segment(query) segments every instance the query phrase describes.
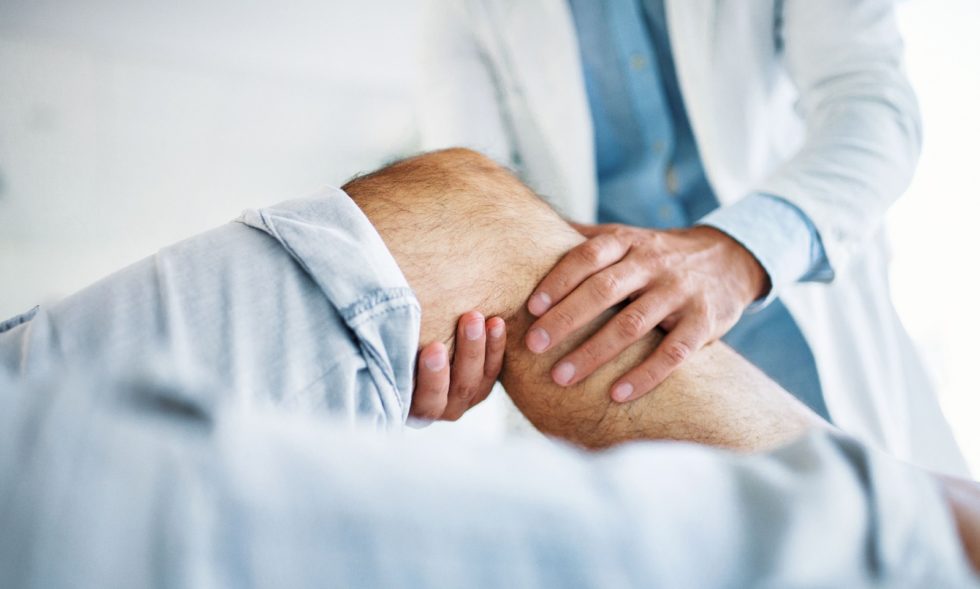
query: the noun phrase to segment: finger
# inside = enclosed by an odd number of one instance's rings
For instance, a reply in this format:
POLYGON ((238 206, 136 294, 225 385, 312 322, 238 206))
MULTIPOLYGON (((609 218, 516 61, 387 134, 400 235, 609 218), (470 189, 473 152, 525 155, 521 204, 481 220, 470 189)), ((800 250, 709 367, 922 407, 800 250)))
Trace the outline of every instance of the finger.
POLYGON ((568 223, 578 232, 584 236, 589 237, 593 237, 600 234, 613 232, 618 229, 625 226, 621 224, 581 224, 573 222, 568 223))
POLYGON ((663 330, 668 332, 674 330, 679 321, 681 317, 679 314, 671 314, 665 317, 661 321, 658 326, 663 330))
POLYGON ((603 312, 624 300, 632 293, 643 287, 648 279, 644 274, 634 271, 629 263, 619 263, 597 273, 587 279, 575 290, 533 323, 528 330, 526 341, 528 347, 532 352, 541 353, 561 343, 568 336, 597 317, 603 312))
POLYGON ((611 395, 614 401, 621 402, 631 401, 643 396, 660 384, 677 368, 681 365, 695 352, 705 345, 709 339, 709 331, 700 319, 694 319, 689 316, 682 319, 674 330, 668 333, 648 359, 630 371, 615 383, 611 390, 611 395))
POLYGON ((627 306, 608 322, 595 334, 575 350, 555 364, 551 374, 554 381, 559 385, 568 386, 576 384, 590 375, 598 368, 616 357, 628 347, 646 335, 661 323, 665 316, 675 312, 682 299, 682 294, 677 291, 666 291, 652 288, 627 306))
POLYGON ((410 409, 410 415, 418 419, 433 420, 440 418, 446 406, 449 387, 450 375, 447 347, 441 342, 433 342, 422 349, 419 355, 417 374, 417 380, 410 409))
POLYGON ((578 232, 584 236, 588 237, 592 237, 599 234, 601 231, 598 225, 590 224, 581 224, 573 222, 568 223, 578 232))
POLYGON ((506 326, 504 320, 498 316, 487 321, 486 327, 487 331, 487 345, 484 366, 483 381, 478 391, 470 401, 469 409, 485 400, 491 392, 499 376, 502 367, 506 341, 506 326))
POLYGON ((463 315, 458 322, 455 349, 451 371, 450 386, 447 405, 442 418, 451 421, 458 419, 469 407, 472 399, 479 391, 484 379, 484 367, 486 351, 486 337, 485 318, 479 312, 470 312, 463 315))
POLYGON ((528 300, 527 309, 532 315, 539 316, 546 312, 552 305, 560 301, 591 275, 622 259, 629 248, 629 244, 611 233, 603 233, 592 238, 570 250, 556 265, 541 282, 528 300))

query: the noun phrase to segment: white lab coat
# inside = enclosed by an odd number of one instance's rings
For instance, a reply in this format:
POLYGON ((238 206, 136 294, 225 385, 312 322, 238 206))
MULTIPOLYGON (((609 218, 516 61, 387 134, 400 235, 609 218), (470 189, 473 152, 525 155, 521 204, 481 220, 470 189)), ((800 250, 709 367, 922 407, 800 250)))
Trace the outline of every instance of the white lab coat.
MULTIPOLYGON (((882 224, 885 210, 908 186, 920 148, 920 129, 916 99, 902 71, 902 43, 896 27, 891 0, 666 0, 667 20, 682 93, 709 181, 724 206, 755 190, 778 195, 798 206, 815 223, 836 276, 832 284, 810 283, 790 286, 780 295, 812 347, 830 415, 842 429, 919 465, 951 473, 966 473, 966 467, 922 365, 890 301, 887 271, 888 255, 882 224)), ((573 22, 565 0, 438 0, 431 3, 424 18, 421 53, 420 118, 424 146, 428 149, 459 145, 475 148, 515 167, 526 181, 569 218, 586 223, 595 219, 597 192, 593 135, 573 22)))

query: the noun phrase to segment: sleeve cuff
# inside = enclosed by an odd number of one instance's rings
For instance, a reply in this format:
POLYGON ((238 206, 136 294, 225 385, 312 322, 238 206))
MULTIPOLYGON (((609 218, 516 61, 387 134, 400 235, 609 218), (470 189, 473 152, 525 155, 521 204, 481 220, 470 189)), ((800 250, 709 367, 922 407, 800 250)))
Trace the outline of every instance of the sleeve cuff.
POLYGON ((833 277, 833 271, 828 262, 819 235, 812 223, 802 211, 784 199, 772 195, 753 193, 730 206, 719 208, 702 218, 697 224, 715 228, 725 233, 743 245, 759 262, 768 275, 772 286, 766 296, 752 303, 746 312, 759 311, 774 300, 785 287, 799 281, 830 281, 833 277))

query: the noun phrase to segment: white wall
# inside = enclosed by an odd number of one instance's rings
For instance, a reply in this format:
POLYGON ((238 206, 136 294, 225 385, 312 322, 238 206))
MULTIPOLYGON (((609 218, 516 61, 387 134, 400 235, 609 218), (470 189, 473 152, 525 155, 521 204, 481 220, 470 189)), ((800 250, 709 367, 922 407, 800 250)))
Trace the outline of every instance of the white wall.
MULTIPOLYGON (((68 293, 164 244, 226 220, 245 207, 304 194, 416 147, 409 93, 414 72, 410 47, 417 27, 416 2, 399 0, 317 1, 85 0, 3 0, 0 4, 0 319, 68 293)), ((907 36, 910 73, 919 90, 926 123, 925 152, 916 182, 891 216, 896 255, 893 268, 896 304, 938 378, 943 403, 976 470, 980 468, 980 429, 972 426, 980 415, 977 335, 980 331, 980 283, 977 279, 977 220, 980 216, 980 66, 980 3, 975 0, 911 0, 901 5, 901 23, 907 36)))
POLYGON ((980 35, 980 3, 976 0, 915 0, 901 4, 900 23, 906 38, 909 74, 917 90, 924 119, 924 149, 913 185, 892 211, 889 219, 894 250, 892 281, 894 299, 906 325, 933 371, 943 406, 976 475, 980 474, 980 329, 980 159, 980 35))
POLYGON ((157 247, 227 220, 244 208, 304 194, 414 148, 416 142, 410 94, 416 17, 415 3, 393 0, 276 3, 272 2, 110 0, 77 2, 4 0, 0 5, 0 316, 5 317, 74 290, 124 264, 154 252, 157 247))

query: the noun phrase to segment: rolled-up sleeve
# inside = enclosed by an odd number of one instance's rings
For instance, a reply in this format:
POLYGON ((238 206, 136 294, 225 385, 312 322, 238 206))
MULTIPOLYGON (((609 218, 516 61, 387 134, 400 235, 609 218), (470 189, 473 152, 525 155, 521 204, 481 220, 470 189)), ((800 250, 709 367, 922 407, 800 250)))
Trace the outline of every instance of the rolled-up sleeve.
POLYGON ((321 412, 387 427, 400 427, 407 417, 420 317, 418 302, 384 243, 355 203, 340 190, 329 188, 310 198, 294 200, 247 212, 238 220, 161 249, 158 253, 105 278, 66 299, 11 322, 0 336, 0 365, 23 378, 60 366, 85 363, 104 364, 161 348, 182 365, 203 366, 244 404, 276 405, 309 412, 321 412))
POLYGON ((713 227, 722 231, 737 241, 753 255, 769 276, 771 287, 768 293, 749 307, 749 311, 760 309, 779 296, 783 289, 799 281, 831 281, 834 275, 825 252, 820 235, 808 217, 794 205, 784 199, 770 195, 754 193, 729 206, 716 209, 701 219, 697 224, 713 227))

